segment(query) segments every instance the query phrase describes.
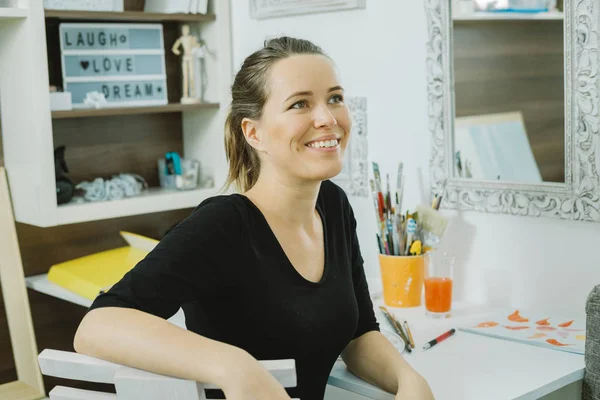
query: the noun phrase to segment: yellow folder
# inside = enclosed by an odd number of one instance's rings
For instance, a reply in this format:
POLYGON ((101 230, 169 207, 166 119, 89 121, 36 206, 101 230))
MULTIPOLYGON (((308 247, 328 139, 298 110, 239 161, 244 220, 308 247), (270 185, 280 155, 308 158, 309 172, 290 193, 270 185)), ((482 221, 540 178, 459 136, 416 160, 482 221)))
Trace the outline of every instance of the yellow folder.
POLYGON ((121 235, 129 245, 124 247, 104 251, 54 265, 49 269, 48 280, 83 297, 92 300, 102 291, 106 291, 117 282, 155 247, 159 241, 129 232, 121 231, 121 235))

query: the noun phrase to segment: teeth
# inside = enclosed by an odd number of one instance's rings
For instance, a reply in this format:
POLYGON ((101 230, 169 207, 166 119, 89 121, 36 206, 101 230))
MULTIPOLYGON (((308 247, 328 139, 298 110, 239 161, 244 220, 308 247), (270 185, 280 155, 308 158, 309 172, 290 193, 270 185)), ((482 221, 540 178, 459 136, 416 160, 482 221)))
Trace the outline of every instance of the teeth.
POLYGON ((334 140, 331 140, 315 142, 308 144, 309 147, 318 148, 334 147, 338 145, 338 140, 336 139, 332 139, 334 140))

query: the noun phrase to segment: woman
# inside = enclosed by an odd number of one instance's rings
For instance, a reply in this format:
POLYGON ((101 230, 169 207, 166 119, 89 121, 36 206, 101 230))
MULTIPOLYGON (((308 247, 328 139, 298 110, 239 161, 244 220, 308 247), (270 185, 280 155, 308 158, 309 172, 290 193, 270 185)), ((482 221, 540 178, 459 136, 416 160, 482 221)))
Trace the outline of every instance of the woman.
POLYGON ((348 199, 340 188, 327 180, 341 171, 352 124, 333 63, 320 48, 308 41, 283 37, 268 41, 263 48, 246 58, 232 85, 232 102, 226 125, 225 144, 229 168, 227 186, 236 183, 243 194, 222 195, 205 200, 193 213, 165 236, 151 253, 105 294, 98 297, 78 329, 74 343, 75 351, 153 372, 214 384, 222 389, 227 399, 322 399, 331 368, 340 353, 352 372, 403 399, 433 399, 427 383, 409 366, 379 330, 368 291, 356 233, 356 223, 348 199), (256 360, 296 359, 298 387, 285 390, 256 360), (185 312, 187 331, 164 321, 181 307, 185 312))

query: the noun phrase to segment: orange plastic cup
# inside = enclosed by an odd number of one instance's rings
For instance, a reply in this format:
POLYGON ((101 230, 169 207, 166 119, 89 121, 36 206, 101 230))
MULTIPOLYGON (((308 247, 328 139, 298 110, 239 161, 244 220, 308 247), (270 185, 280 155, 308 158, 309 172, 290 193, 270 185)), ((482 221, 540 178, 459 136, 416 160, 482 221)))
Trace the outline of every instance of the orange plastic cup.
POLYGON ((424 280, 424 260, 423 256, 396 256, 379 254, 379 258, 382 281, 384 303, 391 307, 415 307, 420 306, 422 297, 424 280))

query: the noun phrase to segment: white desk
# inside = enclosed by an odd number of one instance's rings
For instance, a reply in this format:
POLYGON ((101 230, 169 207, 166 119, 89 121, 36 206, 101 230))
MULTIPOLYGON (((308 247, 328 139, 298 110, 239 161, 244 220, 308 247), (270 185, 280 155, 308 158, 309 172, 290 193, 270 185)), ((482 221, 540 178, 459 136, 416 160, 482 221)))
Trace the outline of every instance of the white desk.
MULTIPOLYGON (((485 308, 456 303, 454 316, 445 320, 435 320, 424 317, 424 308, 402 309, 388 308, 395 316, 408 321, 414 338, 416 347, 411 354, 404 352, 404 358, 428 381, 437 400, 501 400, 514 399, 523 400, 538 399, 583 379, 584 369, 584 357, 580 355, 559 351, 457 331, 452 337, 426 351, 422 350, 423 344, 451 328, 471 323, 489 312, 485 308)), ((340 361, 334 367, 329 379, 329 385, 374 399, 393 400, 393 396, 357 378, 348 371, 344 363, 340 361)), ((378 309, 377 316, 382 328, 390 330, 390 326, 378 309)), ((581 399, 580 392, 572 397, 560 396, 561 400, 581 399)), ((578 392, 577 384, 573 384, 571 391, 578 392)))
MULTIPOLYGON (((388 307, 389 311, 401 320, 409 322, 416 346, 412 353, 404 353, 405 358, 430 384, 437 400, 504 400, 511 399, 526 400, 537 399, 583 379, 584 367, 584 356, 532 346, 458 331, 450 338, 426 351, 422 351, 423 344, 451 328, 469 324, 492 311, 484 307, 456 302, 453 306, 453 316, 445 320, 435 320, 424 317, 424 308, 397 309, 388 307)), ((337 362, 328 381, 329 385, 372 399, 393 400, 393 396, 351 374, 343 362, 337 362)), ((46 274, 26 278, 27 286, 35 290, 87 307, 91 302, 48 281, 46 274)), ((384 303, 375 300, 376 314, 382 329, 393 331, 378 306, 384 303)), ((185 326, 185 321, 181 310, 170 319, 178 325, 185 326)), ((580 400, 580 394, 562 394, 556 400, 580 400)), ((580 391, 576 385, 571 385, 574 392, 580 391)), ((337 398, 347 400, 350 396, 342 396, 337 398)))

